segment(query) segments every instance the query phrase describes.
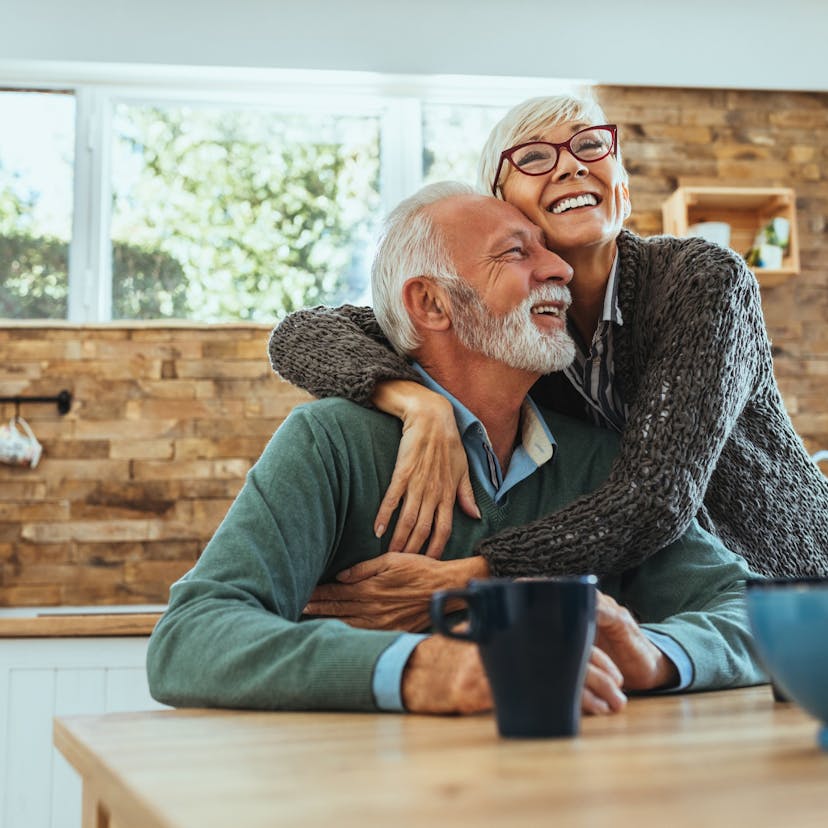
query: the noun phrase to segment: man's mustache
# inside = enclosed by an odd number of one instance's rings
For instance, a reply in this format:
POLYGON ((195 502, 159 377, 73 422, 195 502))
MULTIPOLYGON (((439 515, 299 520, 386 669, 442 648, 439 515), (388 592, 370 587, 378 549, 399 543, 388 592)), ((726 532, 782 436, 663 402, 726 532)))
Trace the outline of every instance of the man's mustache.
POLYGON ((540 286, 531 292, 527 299, 521 304, 530 307, 536 305, 542 302, 559 303, 564 304, 564 311, 568 310, 571 303, 571 293, 566 285, 545 284, 540 286))

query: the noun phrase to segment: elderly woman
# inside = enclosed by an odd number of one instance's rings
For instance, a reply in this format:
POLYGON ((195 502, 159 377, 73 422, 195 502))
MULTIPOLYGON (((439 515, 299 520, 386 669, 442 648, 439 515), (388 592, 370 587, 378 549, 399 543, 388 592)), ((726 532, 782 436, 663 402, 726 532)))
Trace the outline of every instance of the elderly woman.
MULTIPOLYGON (((591 494, 531 525, 506 531, 481 543, 478 549, 493 575, 506 576, 576 572, 617 573, 637 564, 681 535, 694 516, 758 571, 769 576, 828 575, 828 482, 808 455, 788 416, 775 382, 757 283, 738 254, 705 241, 662 236, 643 239, 621 228, 630 211, 628 179, 621 160, 616 129, 594 101, 562 96, 528 100, 511 110, 491 133, 480 161, 481 187, 516 206, 543 230, 548 248, 562 256, 574 269, 567 326, 576 344, 576 359, 565 371, 544 377, 531 392, 539 403, 621 432, 619 452, 608 480, 591 494)), ((428 555, 439 556, 448 536, 455 491, 464 510, 475 511, 462 449, 446 404, 417 383, 418 377, 388 346, 368 308, 341 307, 293 313, 275 330, 269 347, 273 366, 282 376, 320 396, 337 394, 402 417, 404 432, 395 477, 378 514, 375 530, 382 535, 403 493, 405 498, 389 549, 419 552, 430 533, 428 555)))

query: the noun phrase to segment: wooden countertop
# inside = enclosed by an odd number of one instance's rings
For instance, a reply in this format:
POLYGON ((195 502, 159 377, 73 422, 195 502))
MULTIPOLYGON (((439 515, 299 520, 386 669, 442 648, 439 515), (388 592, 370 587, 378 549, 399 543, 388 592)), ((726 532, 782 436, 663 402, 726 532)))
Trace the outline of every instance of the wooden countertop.
POLYGON ((133 611, 123 607, 114 608, 110 611, 103 607, 70 609, 56 607, 51 609, 47 608, 29 612, 20 610, 0 610, 0 638, 82 637, 149 636, 162 613, 160 609, 149 611, 140 607, 133 611))

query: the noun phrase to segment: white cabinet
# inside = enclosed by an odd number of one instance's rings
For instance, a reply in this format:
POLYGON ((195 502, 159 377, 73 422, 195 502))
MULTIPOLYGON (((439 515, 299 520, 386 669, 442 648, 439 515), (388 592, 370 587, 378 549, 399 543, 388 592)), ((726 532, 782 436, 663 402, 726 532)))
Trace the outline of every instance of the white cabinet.
POLYGON ((78 776, 52 745, 52 720, 55 715, 87 714, 162 708, 149 695, 145 670, 147 636, 130 637, 28 638, 0 639, 0 824, 3 828, 79 828, 81 823, 81 788, 78 776))

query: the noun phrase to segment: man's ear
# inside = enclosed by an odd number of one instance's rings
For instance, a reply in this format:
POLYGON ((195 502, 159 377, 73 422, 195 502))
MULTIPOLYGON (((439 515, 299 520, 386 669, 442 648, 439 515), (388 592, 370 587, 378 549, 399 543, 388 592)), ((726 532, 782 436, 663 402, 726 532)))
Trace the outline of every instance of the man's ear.
POLYGON ((403 287, 403 301, 410 318, 415 327, 432 330, 447 330, 451 324, 449 299, 444 289, 426 277, 414 277, 407 280, 403 287))

